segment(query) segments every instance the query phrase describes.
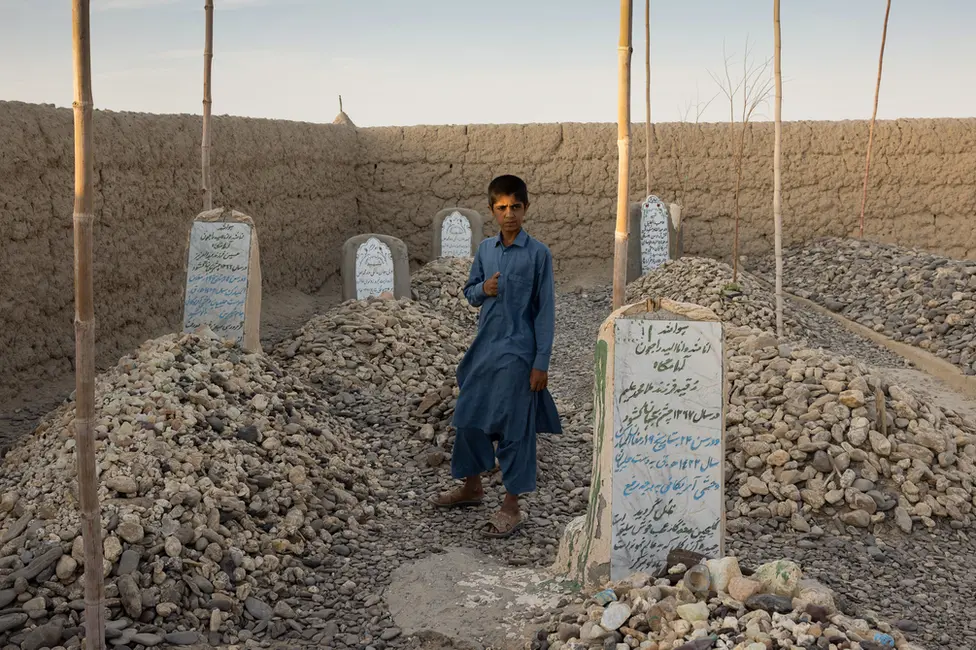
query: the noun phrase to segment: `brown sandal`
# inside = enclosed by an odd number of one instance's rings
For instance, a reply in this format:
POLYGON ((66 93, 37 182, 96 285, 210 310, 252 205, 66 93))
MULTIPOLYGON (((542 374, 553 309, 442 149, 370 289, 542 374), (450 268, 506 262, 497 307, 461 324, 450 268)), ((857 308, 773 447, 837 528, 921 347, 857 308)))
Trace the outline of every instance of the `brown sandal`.
POLYGON ((495 539, 502 538, 508 538, 523 528, 524 520, 520 512, 517 518, 509 514, 502 511, 498 511, 486 522, 481 526, 482 534, 486 537, 495 539), (491 527, 494 531, 490 530, 491 527))
POLYGON ((479 506, 483 503, 483 498, 471 499, 460 498, 461 488, 456 488, 454 490, 443 492, 438 495, 430 497, 429 502, 436 507, 441 508, 453 508, 479 506))

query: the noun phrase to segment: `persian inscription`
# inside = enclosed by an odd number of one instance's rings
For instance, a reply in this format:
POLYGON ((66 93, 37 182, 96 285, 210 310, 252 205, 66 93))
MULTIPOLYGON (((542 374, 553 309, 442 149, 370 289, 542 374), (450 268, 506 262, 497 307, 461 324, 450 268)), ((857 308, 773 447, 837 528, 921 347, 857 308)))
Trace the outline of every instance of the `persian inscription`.
POLYGON ((670 236, 669 225, 670 219, 666 206, 658 197, 651 195, 641 204, 640 232, 641 272, 645 274, 659 267, 669 259, 670 251, 670 236))
POLYGON ((184 306, 183 331, 191 332, 203 325, 209 326, 217 335, 241 343, 244 337, 245 309, 249 279, 248 275, 251 240, 251 226, 245 223, 233 222, 213 222, 195 221, 191 227, 184 306))
POLYGON ((371 237, 357 248, 355 270, 356 296, 359 301, 372 296, 377 296, 385 292, 394 292, 394 267, 392 253, 387 245, 375 237, 371 237))
POLYGON ((721 323, 712 322, 636 319, 621 318, 615 321, 611 579, 617 580, 639 571, 655 574, 665 565, 667 553, 677 547, 714 556, 721 550, 723 503, 723 359, 721 323))
POLYGON ((472 257, 472 230, 469 219, 457 211, 455 211, 444 219, 441 225, 441 257, 472 257))

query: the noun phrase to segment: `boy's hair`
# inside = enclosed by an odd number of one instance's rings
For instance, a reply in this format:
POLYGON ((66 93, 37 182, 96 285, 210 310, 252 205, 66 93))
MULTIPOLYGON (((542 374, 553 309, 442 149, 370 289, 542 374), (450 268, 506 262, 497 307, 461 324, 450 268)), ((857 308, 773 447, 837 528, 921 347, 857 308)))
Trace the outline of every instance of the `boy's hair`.
POLYGON ((493 207, 496 200, 502 196, 513 195, 525 205, 529 204, 527 185, 521 178, 513 175, 504 175, 494 178, 488 186, 489 206, 493 207))

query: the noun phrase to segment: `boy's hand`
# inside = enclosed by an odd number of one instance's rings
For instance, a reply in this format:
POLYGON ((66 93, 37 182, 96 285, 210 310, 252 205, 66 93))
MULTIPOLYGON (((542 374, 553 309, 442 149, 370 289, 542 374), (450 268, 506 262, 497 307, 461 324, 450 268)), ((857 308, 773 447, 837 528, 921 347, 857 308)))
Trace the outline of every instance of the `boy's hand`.
POLYGON ((483 283, 483 289, 486 295, 492 297, 497 296, 498 292, 498 279, 500 276, 500 272, 496 272, 492 277, 483 283))
POLYGON ((530 375, 530 385, 531 391, 536 392, 543 390, 547 387, 548 379, 548 372, 536 369, 532 369, 530 375))

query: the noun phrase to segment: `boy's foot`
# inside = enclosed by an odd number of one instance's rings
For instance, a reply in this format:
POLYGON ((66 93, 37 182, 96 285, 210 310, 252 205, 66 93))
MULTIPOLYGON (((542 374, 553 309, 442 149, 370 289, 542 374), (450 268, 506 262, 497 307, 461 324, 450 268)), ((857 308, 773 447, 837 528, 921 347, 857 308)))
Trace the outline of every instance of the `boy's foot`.
POLYGON ((490 538, 508 538, 522 528, 524 521, 520 512, 511 512, 503 509, 495 513, 482 527, 483 535, 490 538))
POLYGON ((481 505, 483 501, 484 495, 484 491, 473 490, 466 486, 462 486, 450 491, 444 492, 430 498, 430 502, 435 506, 441 508, 449 508, 481 505))

